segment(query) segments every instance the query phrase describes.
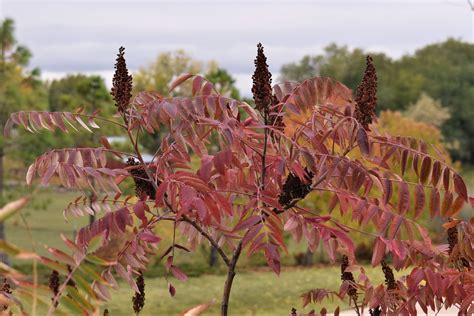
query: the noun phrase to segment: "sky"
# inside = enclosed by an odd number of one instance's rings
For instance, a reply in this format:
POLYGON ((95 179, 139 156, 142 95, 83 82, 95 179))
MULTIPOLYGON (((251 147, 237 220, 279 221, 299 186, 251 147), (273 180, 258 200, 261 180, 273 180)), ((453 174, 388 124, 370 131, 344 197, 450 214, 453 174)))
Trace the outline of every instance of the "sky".
POLYGON ((147 0, 129 1, 94 0, 0 0, 0 18, 10 17, 15 20, 18 41, 33 51, 32 66, 39 67, 45 79, 59 78, 69 73, 83 72, 102 75, 110 86, 115 55, 120 46, 125 46, 127 62, 132 71, 151 63, 160 52, 184 48, 193 58, 203 61, 215 60, 223 67, 229 70, 237 80, 237 86, 244 95, 250 95, 252 74, 257 42, 263 42, 270 67, 276 79, 282 64, 296 61, 305 55, 321 53, 325 46, 333 42, 372 51, 384 52, 395 58, 407 53, 412 53, 427 44, 443 41, 450 37, 473 42, 474 17, 467 0, 392 0, 272 1, 216 1, 173 1, 147 0))

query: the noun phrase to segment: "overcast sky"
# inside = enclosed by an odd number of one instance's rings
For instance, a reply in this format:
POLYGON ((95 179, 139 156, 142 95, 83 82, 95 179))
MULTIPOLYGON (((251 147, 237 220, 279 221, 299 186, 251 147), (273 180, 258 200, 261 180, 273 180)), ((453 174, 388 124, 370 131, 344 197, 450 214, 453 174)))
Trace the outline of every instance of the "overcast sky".
POLYGON ((326 1, 167 1, 54 0, 0 0, 0 17, 12 17, 16 23, 18 40, 33 50, 32 66, 39 66, 45 78, 56 78, 72 72, 100 73, 110 84, 115 55, 119 46, 125 46, 128 65, 133 70, 150 63, 161 52, 183 48, 195 58, 204 61, 213 59, 226 69, 230 70, 237 79, 238 88, 246 95, 250 94, 251 77, 257 41, 264 44, 271 70, 276 75, 283 64, 298 60, 304 55, 320 53, 326 45, 333 42, 374 51, 383 51, 393 57, 412 52, 425 45, 452 37, 473 42, 473 13, 469 8, 467 0, 430 0, 326 1))

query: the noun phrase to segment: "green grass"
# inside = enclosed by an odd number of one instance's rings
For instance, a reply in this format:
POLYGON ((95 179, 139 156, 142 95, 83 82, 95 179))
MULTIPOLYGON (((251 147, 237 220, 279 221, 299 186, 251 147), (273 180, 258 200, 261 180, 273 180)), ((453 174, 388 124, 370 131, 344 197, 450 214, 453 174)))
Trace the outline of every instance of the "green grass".
MULTIPOLYGON (((231 295, 229 311, 231 315, 288 315, 293 306, 300 312, 307 312, 313 308, 319 311, 321 307, 310 303, 304 310, 302 304, 301 294, 311 289, 321 287, 338 290, 340 283, 340 267, 316 267, 305 269, 283 269, 280 276, 268 271, 250 271, 238 272, 234 280, 234 285, 231 295)), ((145 279, 146 287, 146 297, 145 306, 141 315, 176 315, 194 306, 214 301, 214 305, 203 315, 214 315, 219 313, 220 303, 225 277, 221 275, 204 275, 197 278, 191 278, 186 282, 172 281, 177 290, 176 296, 172 298, 168 293, 166 279, 162 278, 145 279)), ((134 292, 125 284, 117 291, 112 292, 113 300, 103 306, 109 309, 111 315, 131 315, 133 311, 131 301, 134 292)), ((349 308, 344 302, 328 300, 324 306, 330 311, 339 306, 343 309, 349 308)), ((377 280, 381 280, 383 276, 382 272, 368 269, 367 274, 377 280)))
POLYGON ((73 231, 78 229, 88 223, 88 217, 75 218, 71 218, 69 223, 65 221, 62 212, 71 200, 72 202, 79 194, 76 192, 61 192, 41 191, 34 195, 32 201, 17 215, 10 219, 6 223, 6 240, 18 246, 27 250, 32 250, 32 241, 37 251, 41 254, 46 254, 46 245, 62 249, 66 249, 60 237, 61 233, 73 239, 73 231), (22 217, 24 218, 30 229, 26 227, 22 217))

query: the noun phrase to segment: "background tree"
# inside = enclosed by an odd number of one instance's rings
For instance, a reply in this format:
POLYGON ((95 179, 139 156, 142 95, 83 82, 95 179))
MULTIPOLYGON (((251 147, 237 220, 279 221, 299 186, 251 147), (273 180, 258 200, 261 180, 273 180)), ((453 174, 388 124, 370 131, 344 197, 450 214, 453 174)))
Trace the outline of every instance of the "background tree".
POLYGON ((236 99, 240 99, 240 93, 235 84, 236 80, 232 76, 227 70, 216 66, 211 68, 204 77, 214 84, 214 86, 218 93, 224 96, 229 97, 236 99))
POLYGON ((416 121, 421 122, 432 125, 437 127, 441 127, 443 123, 451 117, 450 113, 448 109, 443 107, 439 101, 433 99, 425 93, 422 94, 416 103, 410 105, 404 113, 407 117, 411 118, 416 121))
MULTIPOLYGON (((418 50, 413 55, 406 55, 398 60, 393 60, 382 53, 370 53, 376 66, 380 84, 378 95, 378 106, 377 111, 387 110, 394 110, 405 111, 410 104, 416 103, 424 92, 441 103, 451 113, 451 117, 445 121, 441 128, 446 139, 451 145, 450 150, 453 158, 469 164, 474 164, 474 109, 471 104, 474 97, 474 44, 468 43, 453 39, 449 39, 444 42, 430 45, 418 50)), ((363 56, 369 54, 360 49, 350 49, 346 46, 332 44, 325 48, 324 53, 316 56, 304 56, 300 62, 284 65, 281 70, 281 80, 293 80, 299 82, 312 76, 326 76, 339 79, 354 91, 357 86, 357 74, 363 70, 363 56)))
MULTIPOLYGON (((6 121, 11 113, 26 108, 46 108, 46 103, 44 97, 44 91, 41 83, 39 80, 39 70, 35 69, 27 72, 26 68, 31 57, 31 52, 25 47, 17 44, 14 31, 14 20, 7 18, 1 22, 0 29, 0 126, 5 126, 6 121)), ((0 201, 3 196, 5 177, 4 163, 7 144, 2 134, 0 137, 0 201)), ((0 223, 0 239, 5 239, 3 223, 0 223)), ((1 260, 4 261, 6 257, 2 255, 1 260)))
MULTIPOLYGON (((140 91, 154 91, 164 96, 169 94, 170 84, 179 76, 185 74, 192 74, 205 73, 204 77, 214 84, 214 88, 223 95, 231 97, 239 97, 239 92, 235 85, 235 80, 226 69, 220 68, 215 61, 210 61, 206 63, 192 58, 192 56, 183 50, 177 50, 172 52, 166 52, 159 54, 156 60, 148 65, 140 68, 139 71, 133 74, 134 86, 134 90, 135 94, 140 91)), ((153 154, 157 144, 159 144, 163 135, 164 130, 153 134, 144 134, 139 143, 149 152, 153 154)), ((185 82, 170 93, 174 96, 182 96, 191 95, 192 90, 192 86, 190 82, 185 82)))
MULTIPOLYGON (((317 76, 337 78, 355 92, 360 81, 360 73, 364 71, 365 67, 364 58, 368 53, 359 48, 353 49, 349 49, 347 45, 341 46, 333 43, 324 48, 324 53, 319 55, 312 56, 308 55, 303 57, 299 62, 286 64, 281 69, 280 81, 293 81, 300 82, 312 77, 317 76)), ((394 64, 392 59, 383 53, 371 53, 370 53, 377 68, 377 73, 380 84, 380 88, 378 92, 378 111, 389 109, 396 109, 400 107, 394 100, 391 85, 393 82, 394 64)))
MULTIPOLYGON (((102 78, 98 76, 90 76, 79 74, 69 75, 63 78, 54 80, 48 84, 44 85, 41 96, 47 103, 48 109, 52 111, 68 111, 73 112, 77 110, 82 106, 87 113, 98 111, 108 116, 113 115, 113 103, 109 92, 102 78)), ((98 141, 98 136, 92 133, 78 140, 75 136, 73 132, 67 134, 58 132, 45 134, 41 139, 37 138, 32 133, 25 131, 19 131, 19 136, 17 140, 9 145, 9 152, 26 165, 28 165, 42 152, 54 147, 88 146, 98 141)), ((104 134, 108 136, 114 136, 118 131, 114 126, 104 126, 104 134)))
POLYGON ((398 67, 406 73, 406 77, 420 76, 422 79, 418 93, 405 100, 405 105, 416 101, 424 91, 433 98, 440 101, 442 105, 449 109, 451 116, 442 126, 443 134, 448 142, 459 144, 450 149, 453 159, 472 164, 474 163, 474 122, 474 108, 471 103, 474 98, 474 44, 463 42, 454 39, 450 39, 444 42, 430 45, 416 51, 414 55, 405 56, 398 63, 398 67))
POLYGON ((98 110, 105 115, 113 114, 112 99, 103 79, 99 76, 91 76, 80 74, 75 74, 73 75, 67 75, 66 77, 52 81, 49 86, 48 97, 49 107, 51 111, 74 111, 80 106, 84 107, 84 111, 91 112, 98 110))
MULTIPOLYGON (((49 107, 50 111, 67 111, 74 112, 81 106, 84 112, 91 113, 97 111, 102 115, 109 116, 113 115, 114 111, 113 103, 110 93, 105 84, 104 80, 99 76, 89 76, 81 74, 69 75, 63 78, 57 80, 53 80, 49 85, 48 94, 49 107)), ((79 146, 87 146, 92 142, 97 143, 97 136, 91 133, 90 137, 82 139, 81 143, 77 144, 79 146)), ((112 126, 106 126, 104 132, 107 136, 112 136, 119 131, 112 126)))
MULTIPOLYGON (((172 52, 166 52, 159 54, 155 61, 143 67, 141 67, 137 73, 133 74, 134 84, 134 91, 155 91, 162 95, 167 95, 170 88, 170 84, 174 78, 185 73, 195 74, 203 72, 203 62, 194 59, 187 53, 183 50, 177 50, 172 52)), ((185 95, 190 92, 191 87, 188 84, 174 92, 175 95, 185 95)))

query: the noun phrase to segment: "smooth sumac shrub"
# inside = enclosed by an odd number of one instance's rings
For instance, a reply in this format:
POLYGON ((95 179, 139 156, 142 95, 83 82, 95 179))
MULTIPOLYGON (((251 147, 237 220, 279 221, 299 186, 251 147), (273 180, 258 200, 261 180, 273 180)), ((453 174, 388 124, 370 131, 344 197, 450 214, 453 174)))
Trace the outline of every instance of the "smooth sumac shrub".
MULTIPOLYGON (((303 295, 304 306, 331 297, 348 298, 357 312, 412 314, 418 304, 425 312, 456 305, 462 313, 473 313, 473 222, 455 218, 469 198, 464 180, 440 157, 429 153, 428 144, 415 138, 394 136, 379 132, 372 124, 375 119, 377 79, 372 60, 368 57, 366 71, 354 99, 346 86, 330 78, 312 78, 300 83, 285 82, 272 86, 263 48, 259 43, 253 79, 254 108, 247 103, 218 95, 211 82, 200 76, 186 74, 175 79, 171 86, 172 91, 188 80, 192 82, 192 95, 188 97, 167 97, 146 90, 131 98, 132 79, 127 70, 122 47, 118 54, 112 92, 119 114, 113 118, 101 118, 98 113, 66 112, 19 112, 12 115, 5 128, 6 135, 15 124, 34 132, 42 130, 83 130, 96 133, 101 123, 121 126, 135 150, 127 153, 113 149, 103 137, 98 148, 69 148, 49 151, 36 159, 27 172, 28 184, 37 176, 44 186, 54 177, 58 177, 63 186, 95 192, 93 199, 86 195, 71 202, 65 211, 65 216, 80 216, 103 209, 103 215, 79 231, 75 242, 63 237, 70 254, 50 248, 51 258, 37 257, 64 277, 50 304, 50 315, 57 307, 90 313, 99 308, 97 302, 110 299, 109 289, 117 287, 116 277, 124 279, 137 293, 133 306, 137 312, 143 307, 145 293, 142 273, 160 245, 160 231, 154 228, 161 221, 173 221, 175 234, 183 234, 192 246, 204 239, 216 248, 228 271, 222 301, 222 314, 227 316, 231 289, 241 253, 263 253, 269 266, 276 274, 280 274, 280 253, 287 251, 283 236, 286 231, 314 251, 322 244, 331 261, 341 261, 342 284, 340 290, 313 289, 303 295), (365 234, 372 245, 372 266, 381 266, 386 277, 386 284, 372 284, 354 254, 355 248, 351 237, 355 234, 365 234), (450 237, 450 245, 433 245, 427 230, 416 221, 425 212, 444 219, 450 237), (164 135, 150 161, 144 161, 139 144, 140 135, 159 132, 164 135), (331 195, 325 209, 306 209, 300 202, 310 192, 331 195), (129 236, 112 255, 101 259, 95 251, 125 233, 129 236), (133 178, 138 197, 121 196, 120 184, 127 178, 133 178), (113 155, 128 161, 125 168, 107 169, 107 162, 113 155), (330 215, 336 207, 343 216, 351 219, 351 225, 340 223, 330 215), (403 270, 404 276, 396 280, 391 269, 403 270), (363 231, 367 225, 376 226, 376 233, 363 231), (198 161, 198 168, 193 168, 191 158, 198 161)), ((176 295, 171 276, 183 282, 188 278, 176 264, 174 258, 191 247, 174 243, 161 257, 166 267, 169 293, 176 295)), ((36 288, 30 283, 16 280, 16 295, 27 297, 36 288)))

